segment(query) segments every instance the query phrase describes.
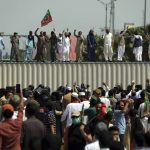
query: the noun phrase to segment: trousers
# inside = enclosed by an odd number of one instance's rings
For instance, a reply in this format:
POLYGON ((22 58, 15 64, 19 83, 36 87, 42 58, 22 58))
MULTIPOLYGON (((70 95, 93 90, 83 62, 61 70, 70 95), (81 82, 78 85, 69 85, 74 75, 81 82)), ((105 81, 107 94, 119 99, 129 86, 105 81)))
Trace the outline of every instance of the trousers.
POLYGON ((143 50, 142 46, 138 47, 135 47, 133 51, 133 53, 135 56, 135 60, 138 61, 142 61, 142 54, 143 50))
POLYGON ((113 52, 112 47, 111 45, 104 45, 104 55, 105 61, 109 61, 108 60, 112 61, 113 52))
POLYGON ((124 55, 125 49, 125 45, 119 45, 118 48, 118 60, 121 61, 122 61, 122 59, 124 55))

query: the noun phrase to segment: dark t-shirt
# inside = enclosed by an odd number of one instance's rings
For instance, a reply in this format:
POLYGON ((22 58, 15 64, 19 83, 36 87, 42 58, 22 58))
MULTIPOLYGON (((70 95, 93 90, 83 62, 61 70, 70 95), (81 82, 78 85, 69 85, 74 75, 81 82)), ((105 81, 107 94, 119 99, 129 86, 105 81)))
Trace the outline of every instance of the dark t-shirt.
POLYGON ((46 129, 46 134, 50 134, 51 133, 50 124, 49 118, 47 113, 43 113, 39 112, 36 114, 36 118, 40 120, 44 125, 46 129))
MULTIPOLYGON (((84 148, 86 144, 86 142, 83 137, 80 131, 80 125, 76 126, 70 126, 68 134, 68 150, 84 150, 84 148)), ((88 128, 85 128, 85 131, 88 135, 89 133, 89 132, 88 128)))
POLYGON ((90 107, 84 111, 84 115, 87 116, 88 116, 88 121, 90 121, 95 115, 96 117, 97 111, 96 113, 96 108, 94 107, 90 107))

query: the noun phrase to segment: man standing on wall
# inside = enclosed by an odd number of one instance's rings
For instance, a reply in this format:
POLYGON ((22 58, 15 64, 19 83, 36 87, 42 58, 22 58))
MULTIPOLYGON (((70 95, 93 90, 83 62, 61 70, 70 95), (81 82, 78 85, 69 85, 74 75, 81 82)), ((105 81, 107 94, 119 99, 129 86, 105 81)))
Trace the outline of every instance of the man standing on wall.
POLYGON ((11 51, 10 60, 11 62, 14 58, 15 56, 15 61, 18 62, 19 52, 19 38, 18 33, 14 32, 14 34, 11 38, 11 45, 12 43, 11 51))
POLYGON ((135 60, 138 61, 142 61, 142 54, 143 50, 142 43, 143 39, 141 35, 138 34, 138 32, 135 32, 134 35, 134 44, 133 53, 135 56, 135 60))
POLYGON ((105 61, 109 61, 107 60, 112 61, 113 52, 112 48, 112 44, 113 38, 112 33, 110 33, 109 29, 106 29, 106 33, 104 37, 104 53, 105 61))
POLYGON ((0 32, 0 61, 2 61, 3 55, 2 54, 2 50, 6 49, 5 48, 5 47, 2 35, 3 33, 0 32))
POLYGON ((56 57, 57 43, 57 39, 56 35, 54 31, 51 31, 50 44, 50 52, 51 58, 51 62, 55 62, 56 61, 56 57))
POLYGON ((82 35, 82 31, 79 31, 77 36, 76 31, 75 29, 74 31, 74 35, 77 39, 76 50, 76 59, 78 62, 82 61, 82 56, 84 45, 84 39, 82 35))
POLYGON ((119 39, 118 50, 118 59, 116 60, 121 61, 122 61, 125 51, 125 40, 124 35, 126 31, 126 30, 122 31, 121 31, 119 35, 119 39))
POLYGON ((37 37, 37 53, 35 59, 35 60, 39 61, 44 62, 44 57, 43 54, 44 56, 43 52, 44 48, 45 37, 43 36, 43 32, 41 31, 39 36, 37 33, 37 32, 39 29, 38 27, 35 32, 35 36, 37 37))
POLYGON ((70 56, 69 58, 70 50, 70 40, 68 36, 68 34, 69 33, 65 32, 63 38, 63 61, 70 61, 70 56))
POLYGON ((32 56, 33 50, 35 47, 34 36, 32 35, 32 31, 29 31, 29 34, 26 41, 26 56, 25 60, 27 61, 31 61, 32 60, 32 56))
POLYGON ((90 30, 88 35, 87 36, 87 44, 88 56, 88 60, 91 61, 95 61, 95 55, 96 41, 94 34, 94 31, 92 30, 90 30))

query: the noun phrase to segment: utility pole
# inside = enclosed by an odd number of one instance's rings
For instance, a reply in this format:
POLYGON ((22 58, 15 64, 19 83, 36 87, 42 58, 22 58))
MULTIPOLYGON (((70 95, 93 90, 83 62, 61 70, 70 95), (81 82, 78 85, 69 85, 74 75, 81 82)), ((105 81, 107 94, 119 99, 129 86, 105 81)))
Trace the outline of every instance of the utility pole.
POLYGON ((146 30, 146 13, 147 9, 146 11, 147 0, 145 0, 144 13, 144 30, 146 30))
POLYGON ((105 8, 106 6, 106 13, 105 26, 105 31, 107 28, 107 5, 109 4, 106 4, 105 8))
POLYGON ((115 35, 115 1, 117 0, 111 0, 111 19, 112 17, 111 21, 112 23, 111 27, 113 36, 115 35))
POLYGON ((103 5, 105 6, 105 12, 106 10, 105 17, 105 31, 108 27, 108 22, 107 24, 108 16, 108 12, 107 14, 108 10, 108 6, 112 3, 111 2, 107 3, 102 2, 104 1, 98 0, 97 1, 99 2, 103 5))

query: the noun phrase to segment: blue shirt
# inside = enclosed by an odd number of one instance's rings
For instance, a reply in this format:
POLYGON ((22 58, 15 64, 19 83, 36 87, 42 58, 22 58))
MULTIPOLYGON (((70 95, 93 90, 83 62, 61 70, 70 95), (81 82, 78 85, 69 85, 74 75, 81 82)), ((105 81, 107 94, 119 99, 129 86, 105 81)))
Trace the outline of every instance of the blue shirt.
POLYGON ((115 122, 116 120, 116 125, 119 129, 119 133, 121 134, 125 134, 126 125, 125 114, 122 110, 115 110, 114 112, 115 122))

